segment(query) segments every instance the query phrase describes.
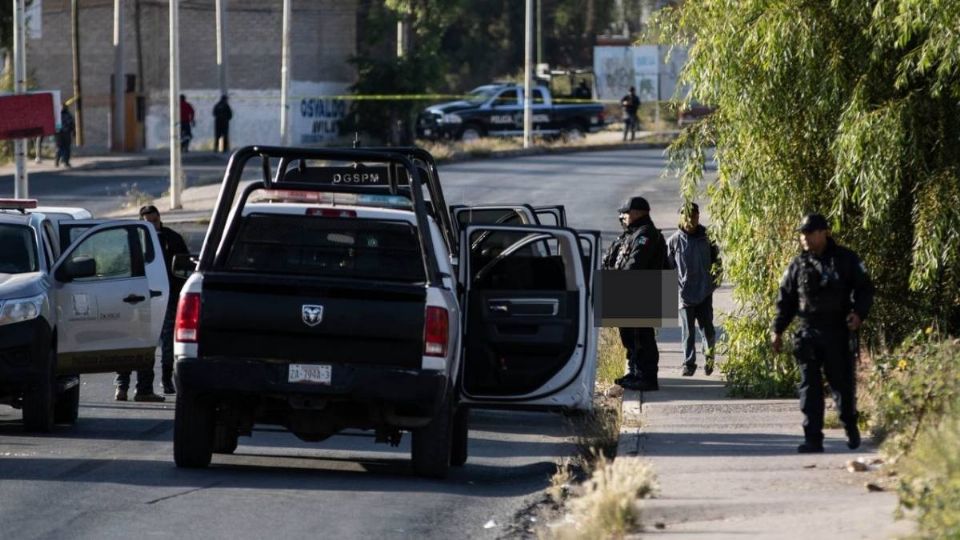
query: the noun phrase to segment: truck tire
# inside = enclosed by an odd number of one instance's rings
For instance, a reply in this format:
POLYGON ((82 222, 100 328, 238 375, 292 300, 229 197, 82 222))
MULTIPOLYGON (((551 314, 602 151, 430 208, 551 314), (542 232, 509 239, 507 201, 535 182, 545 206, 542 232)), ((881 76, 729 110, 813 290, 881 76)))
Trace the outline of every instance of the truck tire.
POLYGON ((478 126, 474 124, 467 124, 463 129, 460 134, 460 140, 464 142, 468 142, 475 141, 479 139, 483 136, 483 130, 478 126))
POLYGON ((25 431, 30 432, 46 433, 52 430, 54 423, 54 399, 55 395, 54 388, 55 383, 54 370, 56 359, 56 346, 51 345, 38 382, 25 390, 23 400, 23 422, 25 431))
POLYGON ((224 454, 233 454, 238 445, 238 434, 236 429, 221 425, 217 425, 214 432, 213 453, 224 454))
POLYGON ((464 465, 468 458, 469 422, 469 409, 460 405, 454 414, 453 421, 453 432, 451 448, 451 466, 459 467, 464 465))
POLYGON ((414 429, 412 433, 411 455, 414 472, 419 476, 442 479, 446 477, 450 465, 453 433, 453 410, 449 395, 444 401, 433 420, 425 427, 414 429))
POLYGON ((214 433, 213 408, 204 399, 181 390, 176 401, 174 429, 174 458, 176 466, 183 468, 203 468, 208 466, 212 458, 214 433))
POLYGON ((585 131, 582 125, 576 122, 574 122, 565 126, 561 131, 561 137, 566 141, 577 141, 582 140, 585 136, 585 131))
POLYGON ((54 413, 54 421, 59 424, 68 424, 72 425, 76 423, 78 418, 79 408, 80 385, 78 381, 78 384, 58 394, 56 397, 54 413))

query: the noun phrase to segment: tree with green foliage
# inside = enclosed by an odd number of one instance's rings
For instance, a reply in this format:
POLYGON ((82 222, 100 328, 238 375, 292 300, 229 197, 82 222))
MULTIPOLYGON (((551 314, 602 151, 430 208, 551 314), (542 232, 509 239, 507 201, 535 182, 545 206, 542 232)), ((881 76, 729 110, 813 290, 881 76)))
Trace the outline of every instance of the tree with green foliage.
POLYGON ((919 0, 836 0, 816 2, 787 2, 771 0, 688 0, 657 15, 653 33, 662 43, 686 45, 690 54, 681 79, 691 89, 688 98, 717 106, 716 112, 681 135, 672 148, 685 198, 691 199, 703 188, 710 197, 710 213, 725 260, 725 274, 739 306, 725 324, 728 336, 725 375, 734 394, 767 396, 793 393, 796 369, 789 355, 774 356, 767 342, 777 285, 788 262, 799 250, 795 226, 804 212, 823 211, 832 220, 835 236, 861 254, 877 287, 877 301, 864 333, 870 346, 888 350, 916 329, 935 322, 944 332, 955 335, 960 328, 960 69, 960 2, 919 0), (718 168, 716 182, 704 184, 702 167, 712 147, 718 168))
MULTIPOLYGON (((476 86, 523 73, 525 3, 512 0, 370 0, 360 5, 360 18, 364 37, 359 53, 352 61, 358 72, 358 82, 350 89, 356 94, 461 94, 476 86), (396 25, 401 18, 410 24, 410 46, 407 56, 400 58, 396 54, 396 25)), ((594 32, 607 27, 612 16, 613 0, 542 0, 543 60, 555 66, 591 66, 594 32), (593 12, 592 18, 583 14, 593 12)), ((346 132, 356 130, 386 140, 392 127, 398 120, 405 122, 408 134, 415 115, 429 100, 355 100, 343 128, 346 132)))

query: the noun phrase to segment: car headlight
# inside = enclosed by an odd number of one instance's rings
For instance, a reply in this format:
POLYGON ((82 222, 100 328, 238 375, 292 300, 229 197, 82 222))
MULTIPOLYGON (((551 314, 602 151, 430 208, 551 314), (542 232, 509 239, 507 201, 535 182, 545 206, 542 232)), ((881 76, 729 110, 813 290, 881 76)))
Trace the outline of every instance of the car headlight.
POLYGON ((34 297, 4 300, 0 306, 0 325, 4 325, 27 321, 34 319, 40 316, 45 297, 42 294, 34 297))
POLYGON ((458 115, 454 113, 444 114, 441 120, 442 123, 447 124, 459 124, 463 122, 462 118, 458 115))

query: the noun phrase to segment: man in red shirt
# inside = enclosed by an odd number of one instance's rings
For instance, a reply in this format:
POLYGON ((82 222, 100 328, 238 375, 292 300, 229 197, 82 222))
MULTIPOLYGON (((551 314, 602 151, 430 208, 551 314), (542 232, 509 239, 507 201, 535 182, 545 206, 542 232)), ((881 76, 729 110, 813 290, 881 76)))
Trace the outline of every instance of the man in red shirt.
POLYGON ((192 139, 192 128, 195 124, 195 111, 191 104, 186 100, 185 95, 180 94, 180 114, 181 136, 181 146, 183 152, 188 152, 190 142, 192 139))

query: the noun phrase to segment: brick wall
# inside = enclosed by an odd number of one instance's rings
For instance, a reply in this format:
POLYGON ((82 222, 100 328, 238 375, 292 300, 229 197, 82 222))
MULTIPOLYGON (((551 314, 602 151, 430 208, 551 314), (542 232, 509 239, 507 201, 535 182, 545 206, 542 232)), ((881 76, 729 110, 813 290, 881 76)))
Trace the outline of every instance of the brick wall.
MULTIPOLYGON (((347 61, 356 52, 356 22, 357 0, 293 0, 291 38, 292 67, 291 80, 316 82, 352 83, 356 74, 347 61)), ((227 83, 230 89, 261 91, 280 88, 282 0, 226 0, 227 83)), ((85 146, 93 150, 105 149, 108 141, 111 87, 110 78, 113 71, 113 0, 80 0, 80 47, 84 119, 85 146)), ((155 110, 162 104, 150 102, 151 97, 168 90, 168 2, 155 0, 124 0, 124 68, 130 75, 138 72, 137 52, 136 5, 140 6, 140 25, 142 85, 148 108, 155 110)), ((216 58, 216 34, 214 0, 180 0, 180 88, 191 90, 187 98, 205 101, 219 94, 216 58)), ((27 68, 39 89, 60 89, 64 101, 73 95, 69 0, 43 0, 42 38, 28 41, 27 68)))

